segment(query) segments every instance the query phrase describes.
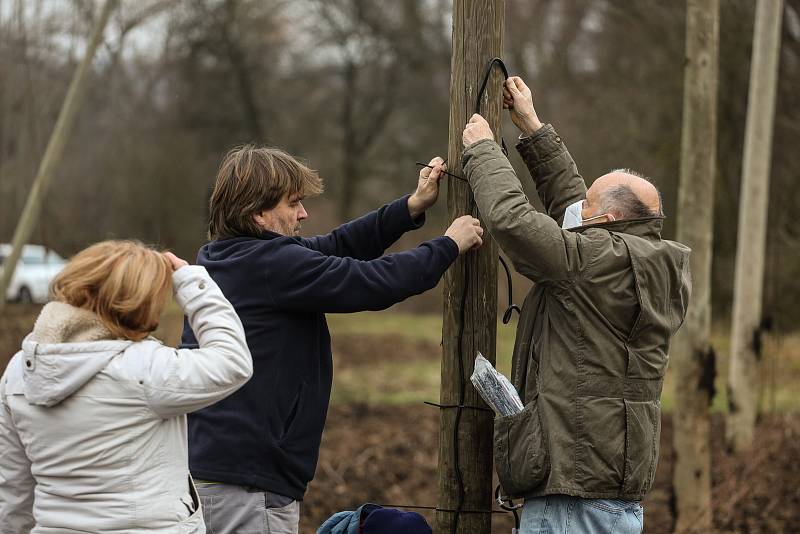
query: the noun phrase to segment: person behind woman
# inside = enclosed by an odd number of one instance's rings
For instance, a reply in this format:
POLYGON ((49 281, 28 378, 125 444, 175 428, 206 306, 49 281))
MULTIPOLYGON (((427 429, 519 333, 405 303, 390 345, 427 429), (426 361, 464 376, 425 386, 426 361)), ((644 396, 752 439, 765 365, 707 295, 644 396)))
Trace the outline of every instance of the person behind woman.
POLYGON ((62 533, 205 532, 204 522, 188 467, 186 414, 214 403, 241 387, 252 375, 252 361, 240 319, 204 267, 189 265, 169 252, 163 254, 132 241, 106 241, 94 245, 77 254, 54 280, 50 289, 54 300, 45 306, 0 381, 0 533, 62 533), (176 298, 198 336, 199 349, 171 349, 149 335, 157 326, 168 295, 173 286, 176 298))

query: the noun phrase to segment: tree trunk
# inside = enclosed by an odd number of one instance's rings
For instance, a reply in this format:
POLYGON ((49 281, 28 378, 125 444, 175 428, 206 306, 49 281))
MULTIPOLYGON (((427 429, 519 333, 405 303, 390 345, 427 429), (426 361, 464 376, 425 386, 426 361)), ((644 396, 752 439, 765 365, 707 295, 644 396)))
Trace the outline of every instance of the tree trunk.
POLYGON ((353 60, 347 59, 343 72, 344 84, 342 115, 343 134, 342 145, 342 182, 338 206, 339 217, 342 222, 349 220, 352 214, 359 178, 359 157, 358 134, 355 123, 355 108, 357 73, 357 68, 353 60))
POLYGON ((756 406, 761 354, 760 346, 763 278, 770 167, 776 90, 778 72, 783 4, 783 0, 758 0, 756 10, 745 135, 737 245, 728 389, 729 411, 726 428, 726 440, 728 447, 738 452, 748 449, 752 443, 756 417, 756 406))
POLYGON ((118 0, 106 0, 93 32, 84 57, 74 75, 52 134, 13 237, 11 255, 5 260, 0 291, 0 310, 4 309, 6 291, 13 275, 24 244, 29 240, 37 224, 43 202, 54 172, 60 161, 80 107, 85 97, 92 59, 101 40, 105 27, 118 0))
POLYGON ((227 0, 224 6, 225 12, 221 29, 223 41, 225 45, 227 54, 234 72, 242 105, 242 116, 243 122, 246 126, 252 142, 258 144, 266 142, 261 120, 261 110, 254 93, 253 82, 250 69, 247 64, 245 53, 236 39, 235 30, 236 11, 238 4, 237 0, 227 0))
MULTIPOLYGON (((477 350, 494 364, 496 349, 497 266, 498 245, 486 234, 482 248, 461 257, 447 272, 444 279, 443 351, 440 402, 444 406, 486 407, 469 380, 477 350), (463 333, 460 330, 463 301, 463 333), (462 346, 459 352, 459 334, 462 346)), ((488 513, 492 504, 492 446, 493 420, 491 412, 467 408, 461 409, 441 408, 439 466, 439 498, 435 529, 437 533, 490 533, 492 515, 488 513), (463 482, 463 503, 460 496, 459 472, 463 482), (465 513, 456 513, 460 503, 465 513)), ((448 160, 450 172, 461 176, 462 130, 474 111, 476 97, 484 70, 490 59, 501 54, 504 7, 504 0, 455 0, 453 10, 453 52, 451 64, 449 142, 448 160)), ((468 184, 449 177, 448 210, 450 219, 469 213, 479 217, 468 184)), ((502 96, 502 78, 496 71, 491 78, 481 110, 495 131, 499 133, 502 96)))
POLYGON ((673 449, 675 453, 673 480, 676 532, 709 532, 711 528, 711 495, 709 407, 714 395, 715 359, 710 340, 711 310, 711 280, 713 229, 714 183, 716 166, 718 58, 719 44, 719 0, 689 0, 687 10, 686 46, 680 180, 677 225, 677 239, 691 248, 690 265, 693 282, 692 298, 684 324, 676 336, 671 350, 672 370, 675 380, 675 399, 673 449))

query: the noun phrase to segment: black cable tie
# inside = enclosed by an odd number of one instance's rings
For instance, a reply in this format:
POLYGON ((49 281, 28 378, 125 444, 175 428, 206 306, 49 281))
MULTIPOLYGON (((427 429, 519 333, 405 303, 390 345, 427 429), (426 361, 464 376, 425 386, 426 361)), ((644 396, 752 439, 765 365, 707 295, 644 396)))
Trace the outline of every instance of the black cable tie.
POLYGON ((437 511, 453 513, 465 513, 488 514, 502 514, 510 512, 505 510, 462 510, 439 508, 441 507, 414 505, 405 505, 393 504, 373 503, 385 508, 394 508, 415 509, 437 511))
POLYGON ((431 402, 427 401, 424 401, 424 405, 425 404, 443 409, 454 409, 458 408, 467 409, 471 409, 481 411, 493 412, 489 408, 477 406, 473 406, 461 404, 449 405, 444 405, 431 402))
POLYGON ((459 514, 463 513, 472 514, 490 514, 507 513, 506 511, 496 510, 487 510, 489 511, 481 510, 474 510, 452 509, 437 508, 434 510, 441 512, 445 512, 459 514))
MULTIPOLYGON (((465 182, 468 182, 468 180, 464 178, 446 171, 441 171, 442 173, 454 178, 461 180, 465 182)), ((424 167, 433 169, 434 167, 428 164, 427 164, 420 162, 415 162, 416 165, 424 167)))

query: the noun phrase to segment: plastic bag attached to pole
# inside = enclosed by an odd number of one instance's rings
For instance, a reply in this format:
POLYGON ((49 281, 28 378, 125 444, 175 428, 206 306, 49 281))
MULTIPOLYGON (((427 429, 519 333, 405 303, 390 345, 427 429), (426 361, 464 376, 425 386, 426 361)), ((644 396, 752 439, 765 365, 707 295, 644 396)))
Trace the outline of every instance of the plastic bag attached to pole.
POLYGON ((470 379, 476 389, 487 404, 498 416, 507 416, 521 412, 524 407, 517 391, 508 379, 494 368, 491 363, 478 352, 475 362, 474 371, 470 379))

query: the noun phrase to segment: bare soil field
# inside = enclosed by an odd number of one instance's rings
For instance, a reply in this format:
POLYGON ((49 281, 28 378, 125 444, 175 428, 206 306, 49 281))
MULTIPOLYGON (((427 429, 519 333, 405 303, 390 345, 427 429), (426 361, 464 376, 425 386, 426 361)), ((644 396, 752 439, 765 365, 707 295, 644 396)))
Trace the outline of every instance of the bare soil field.
MULTIPOLYGON (((329 415, 316 476, 309 488, 301 513, 301 532, 312 532, 331 514, 340 510, 351 510, 366 502, 400 505, 436 505, 437 492, 438 412, 427 406, 387 406, 341 405, 333 407, 329 415)), ((713 499, 715 533, 798 533, 800 529, 800 413, 771 416, 760 422, 755 445, 751 453, 739 456, 726 454, 722 441, 724 432, 722 415, 714 414, 712 423, 713 499)), ((661 440, 661 455, 654 487, 645 499, 645 533, 650 534, 666 534, 671 532, 673 513, 670 507, 672 452, 671 442, 672 430, 671 417, 664 416, 661 440)), ((510 514, 494 514, 492 532, 510 532, 513 524, 510 514)), ((433 523, 433 513, 420 510, 433 523)))

